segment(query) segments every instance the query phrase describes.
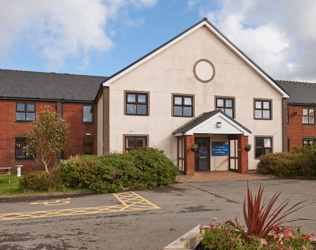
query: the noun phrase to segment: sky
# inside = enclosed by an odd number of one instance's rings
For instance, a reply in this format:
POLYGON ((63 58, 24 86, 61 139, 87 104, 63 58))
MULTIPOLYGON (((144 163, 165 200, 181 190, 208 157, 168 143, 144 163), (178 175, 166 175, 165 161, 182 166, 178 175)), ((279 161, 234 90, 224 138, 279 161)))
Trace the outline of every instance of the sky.
POLYGON ((0 0, 0 69, 6 69, 104 76, 110 76, 164 43, 206 17, 227 37, 273 78, 279 80, 287 80, 316 82, 316 0, 153 0, 9 0, 0 0))

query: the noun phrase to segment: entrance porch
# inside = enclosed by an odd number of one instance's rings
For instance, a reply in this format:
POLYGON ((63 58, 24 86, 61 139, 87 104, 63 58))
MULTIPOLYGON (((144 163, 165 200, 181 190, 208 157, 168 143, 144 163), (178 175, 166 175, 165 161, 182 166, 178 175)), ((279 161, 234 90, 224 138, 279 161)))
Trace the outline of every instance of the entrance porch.
POLYGON ((173 132, 178 141, 178 166, 184 170, 184 174, 189 175, 194 175, 195 171, 220 171, 231 170, 243 174, 248 173, 248 153, 245 149, 245 147, 248 143, 248 137, 251 132, 246 128, 225 113, 219 110, 201 114, 173 132), (194 143, 197 147, 194 153, 192 149, 194 143))

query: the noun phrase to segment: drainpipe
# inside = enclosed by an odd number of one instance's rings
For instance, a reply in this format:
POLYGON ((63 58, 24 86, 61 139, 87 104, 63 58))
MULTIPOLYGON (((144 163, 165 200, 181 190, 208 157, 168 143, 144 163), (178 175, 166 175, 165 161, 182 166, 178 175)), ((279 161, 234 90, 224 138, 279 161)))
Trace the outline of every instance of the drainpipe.
POLYGON ((185 147, 186 143, 185 145, 185 140, 184 131, 182 134, 184 141, 184 153, 183 151, 184 155, 184 160, 183 165, 184 163, 183 167, 184 165, 184 175, 186 175, 185 167, 186 168, 185 162, 185 158, 186 152, 185 147))

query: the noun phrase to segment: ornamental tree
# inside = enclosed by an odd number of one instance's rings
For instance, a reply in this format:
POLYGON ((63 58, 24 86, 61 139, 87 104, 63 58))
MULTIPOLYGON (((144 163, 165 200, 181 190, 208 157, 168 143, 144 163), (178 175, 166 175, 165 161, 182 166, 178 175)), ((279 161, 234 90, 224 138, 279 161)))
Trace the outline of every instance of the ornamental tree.
POLYGON ((33 129, 26 131, 27 137, 25 144, 23 147, 23 151, 29 153, 39 163, 44 165, 47 173, 48 171, 48 165, 51 160, 59 153, 63 152, 66 148, 66 142, 67 136, 69 132, 69 124, 65 122, 62 118, 57 118, 56 112, 54 108, 50 106, 45 106, 43 111, 42 111, 36 116, 36 120, 31 122, 33 129))

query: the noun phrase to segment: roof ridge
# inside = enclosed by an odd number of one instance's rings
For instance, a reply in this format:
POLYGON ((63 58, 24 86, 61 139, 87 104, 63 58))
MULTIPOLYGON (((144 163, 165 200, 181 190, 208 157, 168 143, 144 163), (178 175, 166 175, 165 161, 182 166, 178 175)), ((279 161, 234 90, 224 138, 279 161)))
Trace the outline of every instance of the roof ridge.
POLYGON ((285 82, 300 83, 315 84, 316 84, 316 82, 311 82, 297 81, 283 80, 277 80, 275 81, 281 82, 285 82))
POLYGON ((5 71, 22 72, 28 72, 35 73, 50 74, 67 75, 81 76, 96 77, 104 78, 108 78, 109 77, 103 76, 90 75, 76 74, 64 73, 48 72, 33 71, 23 70, 18 70, 4 69, 0 69, 0 71, 5 71))

